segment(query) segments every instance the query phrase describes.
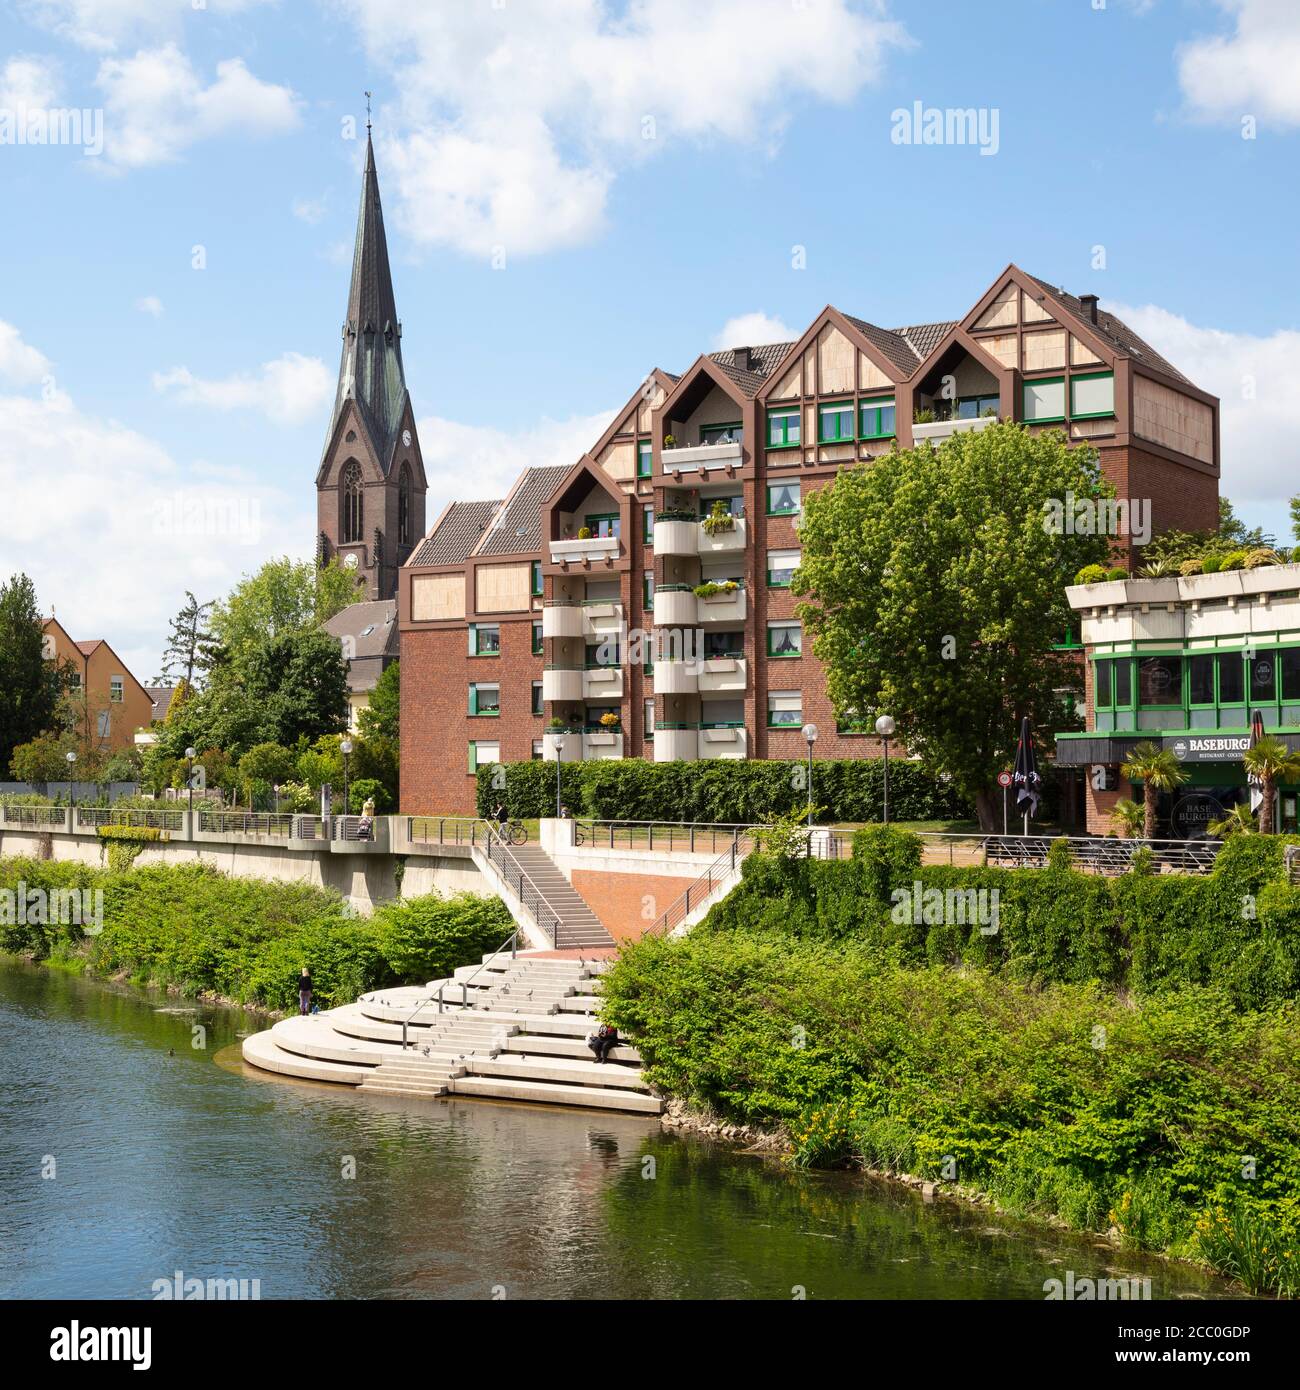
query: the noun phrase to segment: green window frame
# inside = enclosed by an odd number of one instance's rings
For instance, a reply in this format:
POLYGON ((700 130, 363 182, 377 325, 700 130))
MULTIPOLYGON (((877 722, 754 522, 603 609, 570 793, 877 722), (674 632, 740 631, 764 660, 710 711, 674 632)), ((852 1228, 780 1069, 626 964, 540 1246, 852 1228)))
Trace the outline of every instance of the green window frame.
POLYGON ((896 402, 893 396, 862 400, 859 404, 859 438, 866 439, 893 438, 896 434, 896 402))
POLYGON ((802 658, 802 626, 798 621, 780 620, 767 623, 766 638, 766 649, 768 657, 776 660, 802 658), (798 633, 792 647, 788 646, 790 632, 798 633), (779 638, 784 635, 783 640, 773 640, 779 638))
POLYGON ((769 410, 767 414, 767 447, 771 449, 796 448, 801 444, 802 409, 796 406, 769 410))
POLYGON ((532 655, 542 655, 544 652, 544 628, 542 623, 535 621, 532 625, 532 655))
POLYGON ((1140 709, 1163 711, 1183 706, 1184 664, 1181 653, 1150 653, 1138 657, 1138 696, 1140 709))
POLYGON ((539 716, 544 713, 543 682, 534 680, 531 684, 531 715, 539 716))
POLYGON ((1094 707, 1101 709, 1135 709, 1134 699, 1135 683, 1132 677, 1132 656, 1100 657, 1094 661, 1094 707))
POLYGON ((606 538, 618 538, 621 529, 620 513, 609 513, 587 514, 584 519, 584 526, 590 530, 593 537, 606 538))
POLYGON ((1066 402, 1064 375, 1051 377, 1037 378, 1024 381, 1022 389, 1022 412, 1025 423, 1035 424, 1059 422, 1066 420, 1065 408, 1066 402), (1059 414, 1049 415, 1030 415, 1030 403, 1033 398, 1031 394, 1035 388, 1055 385, 1061 385, 1061 410, 1059 414))
POLYGON ((818 441, 824 443, 849 442, 855 440, 854 423, 854 405, 852 400, 820 403, 818 407, 818 441))
POLYGON ((768 562, 766 570, 767 583, 769 588, 787 589, 791 587, 793 575, 798 566, 801 556, 801 552, 788 549, 769 551, 767 558, 768 562), (798 557, 793 565, 787 567, 773 567, 772 563, 773 557, 779 555, 794 555, 798 557))
POLYGON ((538 560, 533 560, 530 567, 530 578, 531 596, 540 597, 544 591, 544 583, 542 571, 542 562, 538 560))
POLYGON ((643 607, 645 611, 653 611, 654 605, 654 576, 648 573, 643 576, 643 607))
POLYGON ((724 436, 734 435, 739 436, 743 428, 743 421, 701 425, 700 432, 700 445, 707 445, 725 441, 724 436))
POLYGON ((643 543, 653 546, 654 520, 655 510, 653 504, 643 505, 643 543))
POLYGON ((653 447, 651 441, 639 441, 637 445, 637 456, 636 477, 640 479, 651 478, 653 473, 653 447))
POLYGON ((766 511, 768 516, 786 516, 797 515, 801 510, 801 492, 798 480, 794 481, 767 485, 766 494, 766 511), (773 493, 791 492, 794 500, 791 505, 782 507, 774 506, 773 501, 773 493))
POLYGON ((777 729, 801 729, 803 722, 802 692, 779 692, 769 691, 766 714, 767 727, 777 729), (774 706, 773 701, 798 693, 801 700, 797 709, 778 706, 774 706))
POLYGON ((654 738, 654 697, 648 697, 643 700, 643 714, 644 736, 646 741, 652 742, 654 738))
POLYGON ((1246 676, 1244 656, 1241 650, 1217 653, 1216 686, 1219 707, 1246 708, 1246 676))
POLYGON ((1217 704, 1216 689, 1217 657, 1213 651, 1189 651, 1187 655, 1188 678, 1187 683, 1189 708, 1196 709, 1214 708, 1217 704), (1208 684, 1208 698, 1197 698, 1199 685, 1203 690, 1208 684), (1208 674, 1208 683, 1204 680, 1208 674))
POLYGON ((470 623, 468 629, 469 639, 468 652, 470 656, 487 656, 496 657, 500 655, 500 624, 484 624, 470 623))
POLYGON ((468 688, 468 714, 473 717, 500 717, 500 685, 496 682, 471 682, 468 688), (489 696, 485 706, 481 692, 495 691, 495 699, 489 696))
POLYGON ((500 751, 499 740, 473 740, 468 743, 468 772, 472 774, 476 773, 480 765, 484 766, 491 765, 500 761, 500 751), (478 750, 480 743, 486 743, 498 750, 495 757, 482 764, 480 764, 478 757, 478 750))
POLYGON ((1071 374, 1069 386, 1069 410, 1071 419, 1109 418, 1114 417, 1114 373, 1110 371, 1071 374), (1110 409, 1083 411, 1076 409, 1075 394, 1076 383, 1108 379, 1112 384, 1110 409))

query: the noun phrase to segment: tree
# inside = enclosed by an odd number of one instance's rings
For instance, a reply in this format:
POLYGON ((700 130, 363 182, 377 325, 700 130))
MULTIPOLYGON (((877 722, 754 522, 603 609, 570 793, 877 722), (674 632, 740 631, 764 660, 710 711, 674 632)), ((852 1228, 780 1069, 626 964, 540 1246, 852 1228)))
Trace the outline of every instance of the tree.
POLYGON ((1207 831, 1212 837, 1225 839, 1234 834, 1256 832, 1258 828, 1257 822, 1247 803, 1242 802, 1236 804, 1221 818, 1207 824, 1207 831))
POLYGON ((1273 537, 1264 535, 1261 528, 1248 528, 1236 515, 1230 500, 1225 496, 1219 496, 1219 523, 1217 528, 1195 531, 1169 530, 1154 538, 1142 550, 1143 569, 1158 567, 1160 571, 1176 572, 1177 565, 1183 561, 1213 554, 1226 554, 1232 551, 1260 549, 1273 546, 1273 537))
POLYGON ((348 706, 347 671, 338 641, 324 632, 310 631, 276 637, 255 648, 247 658, 245 674, 247 695, 264 712, 269 741, 291 747, 302 735, 309 738, 346 729, 348 706))
POLYGON ((1129 798, 1120 798, 1113 806, 1110 818, 1112 826, 1119 832, 1120 837, 1128 839, 1137 838, 1144 828, 1145 818, 1144 808, 1129 798))
POLYGON ((1300 548, 1300 494, 1290 499, 1289 506, 1292 526, 1293 538, 1298 548, 1300 548))
POLYGON ((396 742, 399 738, 400 716, 400 663, 394 662, 382 672, 371 693, 368 707, 361 711, 358 718, 359 731, 365 738, 382 737, 396 742))
POLYGON ((185 603, 177 615, 171 621, 171 631, 168 644, 164 651, 159 684, 177 674, 181 678, 178 687, 193 688, 196 674, 209 670, 220 656, 220 645, 209 629, 209 614, 214 606, 214 600, 200 605, 194 594, 187 590, 185 603))
POLYGON ((60 700, 71 685, 72 667, 70 662, 57 663, 47 658, 42 621, 32 582, 25 574, 17 574, 0 588, 0 770, 8 769, 16 748, 60 727, 60 700))
POLYGON ((76 740, 68 733, 46 733, 18 746, 14 749, 8 764, 9 771, 16 780, 28 783, 63 782, 68 776, 67 752, 75 750, 76 740))
POLYGON ((1243 763, 1248 774, 1259 780, 1263 798, 1259 810, 1259 829, 1262 834, 1273 833, 1273 818, 1276 789, 1279 784, 1300 782, 1300 753, 1293 753, 1283 741, 1273 736, 1265 736, 1243 754, 1243 763))
POLYGON ((1059 691, 1078 686, 1078 666, 1058 650, 1072 618, 1064 591, 1084 565, 1108 559, 1109 538, 1051 524, 1068 494, 1085 501, 1108 495, 1093 450, 1069 447, 1057 432, 1035 436, 1011 422, 954 435, 940 447, 892 452, 842 474, 806 498, 800 530, 802 557, 792 588, 806 599, 798 610, 827 669, 827 691, 841 716, 892 713, 905 745, 932 774, 948 777, 975 805, 983 828, 996 826, 995 774, 1012 764, 1023 715, 1040 738, 1076 722, 1059 691))
POLYGON ((1158 793, 1174 790, 1188 780, 1188 774, 1174 753, 1163 749, 1152 741, 1147 740, 1135 746, 1121 769, 1123 775, 1132 782, 1142 781, 1144 797, 1144 837, 1149 840, 1154 839, 1157 826, 1156 810, 1158 793))
POLYGON ((210 625, 228 661, 238 669, 242 667, 256 649, 269 640, 311 631, 347 606, 364 598, 364 579, 334 562, 319 570, 312 561, 297 562, 286 557, 266 562, 255 575, 245 577, 225 600, 214 606, 210 625))
POLYGON ((251 798, 254 784, 260 783, 271 787, 289 781, 295 774, 295 756, 290 750, 276 743, 269 742, 256 745, 243 754, 238 763, 238 769, 245 793, 251 798))

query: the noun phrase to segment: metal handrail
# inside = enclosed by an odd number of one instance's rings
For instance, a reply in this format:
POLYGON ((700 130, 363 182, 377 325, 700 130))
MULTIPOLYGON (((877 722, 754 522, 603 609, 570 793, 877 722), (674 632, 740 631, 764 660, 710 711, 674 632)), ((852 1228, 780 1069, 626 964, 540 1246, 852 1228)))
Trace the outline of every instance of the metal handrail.
POLYGON ((296 816, 292 813, 216 812, 203 810, 198 813, 198 829, 205 832, 226 834, 233 833, 279 835, 291 836, 296 816))
POLYGON ((146 827, 174 830, 183 829, 184 811, 83 807, 77 807, 76 826, 100 827, 105 826, 146 827))
POLYGON ((539 906, 544 908, 551 918, 550 938, 552 947, 557 948, 561 919, 494 827, 489 822, 481 822, 483 829, 482 843, 485 855, 496 867, 509 886, 511 880, 502 865, 508 863, 516 881, 515 891, 522 905, 530 911, 539 930, 545 931, 546 927, 538 911, 539 906))
POLYGON ((644 847, 651 851, 657 847, 669 850, 680 848, 690 853, 703 852, 696 844, 707 838, 704 849, 715 854, 719 852, 719 844, 734 843, 746 833, 767 828, 761 825, 746 823, 703 823, 624 820, 606 820, 595 818, 579 818, 578 825, 585 833, 580 843, 591 848, 616 848, 620 842, 628 848, 644 847))
MULTIPOLYGON (((512 960, 517 957, 517 942, 520 928, 516 928, 497 950, 485 957, 473 974, 465 980, 460 982, 462 989, 462 1008, 468 1008, 468 985, 473 982, 486 966, 509 947, 512 960)), ((417 1006, 402 1022, 402 1050, 408 1049, 408 1024, 430 1003, 437 1002, 439 1015, 444 1011, 444 1001, 443 996, 447 981, 440 984, 436 994, 421 1001, 417 1006)))
POLYGON ((407 839, 413 843, 462 844, 477 844, 478 828, 482 822, 475 817, 444 817, 411 815, 407 817, 407 839), (415 826, 417 821, 422 822, 425 828, 437 824, 437 838, 433 839, 426 833, 417 836, 415 826), (447 827, 451 827, 455 832, 452 838, 448 838, 447 827))
MULTIPOLYGON (((687 916, 699 902, 707 898, 719 881, 734 873, 741 854, 741 841, 736 840, 726 852, 718 857, 701 876, 678 897, 648 930, 646 934, 667 934, 687 916), (725 872, 721 867, 726 863, 725 872)), ((758 836, 746 837, 746 850, 752 850, 757 843, 758 836)))
POLYGON ((22 825, 56 825, 64 822, 68 807, 13 804, 0 805, 0 817, 4 822, 22 825))

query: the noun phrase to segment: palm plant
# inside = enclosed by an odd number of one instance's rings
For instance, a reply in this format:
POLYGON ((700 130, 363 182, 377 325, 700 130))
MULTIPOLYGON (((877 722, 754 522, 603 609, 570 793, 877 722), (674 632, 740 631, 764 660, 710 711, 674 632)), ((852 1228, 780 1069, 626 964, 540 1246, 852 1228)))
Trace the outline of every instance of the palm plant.
POLYGON ((1153 741, 1147 740, 1134 747, 1128 759, 1123 765, 1121 771, 1131 782, 1141 781, 1143 785, 1144 807, 1144 837, 1149 840, 1155 838, 1157 797, 1159 792, 1172 791, 1188 780, 1188 775, 1174 753, 1163 749, 1153 741))
POLYGON ((1300 783, 1300 753, 1293 752, 1281 739, 1269 736, 1261 739, 1244 753, 1243 762, 1247 772, 1259 781, 1263 797, 1259 813, 1259 827, 1261 834, 1273 833, 1273 811, 1276 789, 1279 783, 1300 783))
POLYGON ((1115 803, 1111 813, 1111 824, 1118 832, 1121 838, 1129 839, 1138 838, 1144 827, 1145 815, 1144 808, 1130 798, 1121 798, 1115 803))
POLYGON ((1255 833, 1258 828, 1255 818, 1247 803, 1242 802, 1235 805, 1221 818, 1208 824, 1206 829, 1213 838, 1226 838, 1237 833, 1255 833))

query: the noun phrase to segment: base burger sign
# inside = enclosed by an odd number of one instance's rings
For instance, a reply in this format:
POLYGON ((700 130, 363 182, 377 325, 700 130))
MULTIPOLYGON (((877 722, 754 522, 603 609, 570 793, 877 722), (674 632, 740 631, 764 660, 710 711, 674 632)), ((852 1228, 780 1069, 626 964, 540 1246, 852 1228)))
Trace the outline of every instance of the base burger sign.
POLYGON ((1208 761, 1214 762, 1239 760, 1250 747, 1250 734, 1236 735, 1182 735, 1175 738, 1165 738, 1163 746, 1174 753, 1179 760, 1191 762, 1208 761))

